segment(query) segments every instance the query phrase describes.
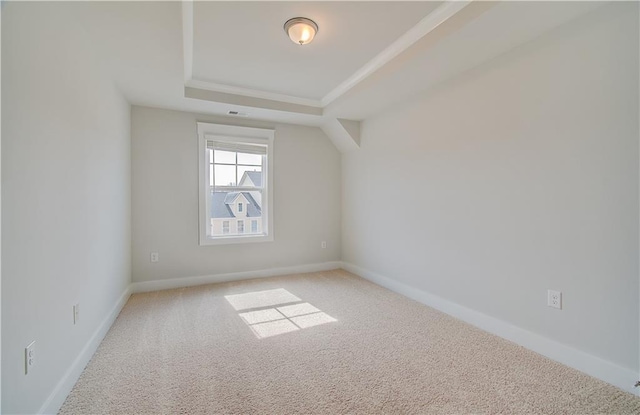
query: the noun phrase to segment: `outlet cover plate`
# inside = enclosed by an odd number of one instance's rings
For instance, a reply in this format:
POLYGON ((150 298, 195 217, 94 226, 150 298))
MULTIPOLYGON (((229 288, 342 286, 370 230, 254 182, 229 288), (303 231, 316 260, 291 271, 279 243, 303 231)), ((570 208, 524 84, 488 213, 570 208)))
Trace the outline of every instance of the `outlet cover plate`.
POLYGON ((560 291, 552 290, 548 290, 547 300, 547 304, 548 306, 553 308, 562 309, 562 294, 560 291))
POLYGON ((35 364, 35 341, 32 341, 25 349, 25 375, 27 375, 32 369, 33 371, 33 367, 35 364))

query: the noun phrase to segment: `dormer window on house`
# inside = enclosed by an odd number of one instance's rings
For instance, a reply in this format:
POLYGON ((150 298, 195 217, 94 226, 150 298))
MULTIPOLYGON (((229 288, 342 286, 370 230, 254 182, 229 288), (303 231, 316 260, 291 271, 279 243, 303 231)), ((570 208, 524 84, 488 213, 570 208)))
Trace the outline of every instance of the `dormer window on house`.
POLYGON ((273 222, 272 217, 271 176, 272 164, 273 130, 260 129, 203 123, 198 123, 200 171, 200 245, 268 241, 273 240, 272 231, 273 222), (245 228, 245 221, 248 217, 250 225, 245 228))

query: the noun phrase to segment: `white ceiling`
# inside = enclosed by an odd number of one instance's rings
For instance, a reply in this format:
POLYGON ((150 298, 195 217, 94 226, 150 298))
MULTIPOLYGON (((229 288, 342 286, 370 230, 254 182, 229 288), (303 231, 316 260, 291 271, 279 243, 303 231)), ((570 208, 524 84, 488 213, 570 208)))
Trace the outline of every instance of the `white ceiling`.
POLYGON ((335 136, 351 136, 357 144, 357 125, 344 120, 362 120, 440 84, 537 37, 565 22, 603 5, 595 2, 452 2, 252 2, 192 3, 155 2, 75 2, 58 4, 69 9, 67 24, 77 26, 104 68, 132 104, 225 116, 229 110, 245 112, 255 119, 319 126, 336 142, 335 136), (300 15, 316 19, 320 27, 317 39, 308 46, 296 46, 286 36, 281 27, 287 18, 300 15), (234 24, 241 20, 241 29, 234 29, 234 24), (350 28, 356 31, 350 40, 350 28))
POLYGON ((193 8, 193 79, 299 97, 319 100, 402 35, 438 6, 438 2, 197 2, 193 8), (319 25, 319 31, 312 43, 304 46, 297 45, 290 41, 282 27, 288 19, 299 16, 310 18, 319 25))

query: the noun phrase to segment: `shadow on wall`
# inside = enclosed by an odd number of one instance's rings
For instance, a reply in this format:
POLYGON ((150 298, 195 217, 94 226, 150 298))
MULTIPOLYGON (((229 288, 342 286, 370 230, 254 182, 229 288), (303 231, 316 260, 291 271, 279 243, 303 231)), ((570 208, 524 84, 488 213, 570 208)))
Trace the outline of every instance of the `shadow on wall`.
POLYGON ((337 321, 337 320, 310 304, 302 300, 285 289, 281 288, 269 290, 224 296, 226 300, 233 306, 236 311, 245 311, 238 314, 251 329, 256 336, 261 339, 337 321))

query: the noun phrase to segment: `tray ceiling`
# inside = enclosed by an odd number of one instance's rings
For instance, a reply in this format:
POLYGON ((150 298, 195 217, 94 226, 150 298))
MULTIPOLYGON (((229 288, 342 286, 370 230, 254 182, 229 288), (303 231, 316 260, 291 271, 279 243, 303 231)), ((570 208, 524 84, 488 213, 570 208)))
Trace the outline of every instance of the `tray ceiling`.
POLYGON ((439 6, 439 2, 304 2, 196 2, 193 6, 193 54, 192 79, 225 85, 315 100, 319 100, 391 44, 432 11, 439 6), (319 26, 319 32, 311 45, 299 46, 291 42, 283 30, 283 24, 287 19, 299 16, 312 18, 319 26))

